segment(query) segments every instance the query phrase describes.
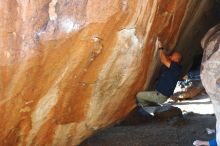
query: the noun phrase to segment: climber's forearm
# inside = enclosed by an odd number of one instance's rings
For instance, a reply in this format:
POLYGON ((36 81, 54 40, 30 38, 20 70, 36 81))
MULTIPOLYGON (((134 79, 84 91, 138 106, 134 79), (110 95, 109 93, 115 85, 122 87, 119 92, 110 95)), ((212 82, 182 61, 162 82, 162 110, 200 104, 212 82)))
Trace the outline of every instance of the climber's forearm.
POLYGON ((160 52, 159 56, 160 54, 160 59, 163 64, 169 68, 171 63, 171 61, 168 57, 164 52, 162 48, 158 49, 160 50, 159 54, 160 52))

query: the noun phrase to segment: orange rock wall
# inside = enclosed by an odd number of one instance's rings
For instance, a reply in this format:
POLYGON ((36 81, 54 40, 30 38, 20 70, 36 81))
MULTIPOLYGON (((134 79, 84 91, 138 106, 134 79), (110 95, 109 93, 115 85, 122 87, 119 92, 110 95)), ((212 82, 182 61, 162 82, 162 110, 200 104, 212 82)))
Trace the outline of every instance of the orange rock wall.
MULTIPOLYGON (((202 7, 208 4, 208 0, 201 1, 191 0, 77 0, 18 0, 0 1, 0 2, 0 118, 0 146, 30 146, 34 145, 41 146, 48 145, 61 146, 76 145, 93 133, 124 118, 135 106, 135 96, 137 92, 149 86, 149 83, 154 73, 155 66, 158 66, 158 54, 155 45, 156 36, 159 36, 163 40, 167 47, 172 49, 175 45, 182 27, 188 24, 183 21, 192 15, 186 12, 193 9, 197 10, 192 5, 193 2, 202 7)), ((203 12, 201 7, 199 11, 203 12)))

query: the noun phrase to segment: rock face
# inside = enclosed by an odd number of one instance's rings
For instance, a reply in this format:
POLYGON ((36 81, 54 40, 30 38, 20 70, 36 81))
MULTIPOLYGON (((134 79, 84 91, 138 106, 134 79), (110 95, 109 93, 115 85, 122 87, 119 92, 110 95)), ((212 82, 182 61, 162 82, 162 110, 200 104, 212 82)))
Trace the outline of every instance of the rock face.
POLYGON ((0 146, 6 146, 57 145, 55 146, 76 145, 93 133, 124 118, 135 106, 135 96, 137 92, 149 86, 155 70, 159 66, 158 55, 155 45, 155 41, 157 36, 165 43, 166 47, 172 49, 176 44, 179 34, 188 23, 188 19, 195 17, 190 13, 193 9, 196 13, 203 14, 205 7, 209 6, 209 0, 198 1, 194 0, 93 0, 18 0, 2 1, 0 3, 0 118, 0 146))
POLYGON ((215 113, 217 120, 216 126, 217 136, 217 140, 218 146, 220 143, 220 131, 219 133, 220 127, 220 24, 218 24, 218 25, 209 30, 209 31, 205 36, 202 41, 202 46, 204 49, 203 61, 202 66, 201 76, 203 84, 207 92, 211 98, 214 108, 215 113))

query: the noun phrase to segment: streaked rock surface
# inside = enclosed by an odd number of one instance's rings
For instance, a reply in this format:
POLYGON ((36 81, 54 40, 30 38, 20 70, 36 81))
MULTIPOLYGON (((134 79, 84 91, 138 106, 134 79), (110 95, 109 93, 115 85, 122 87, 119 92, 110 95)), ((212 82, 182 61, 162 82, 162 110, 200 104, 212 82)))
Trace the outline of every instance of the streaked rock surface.
POLYGON ((209 4, 209 0, 198 1, 194 0, 77 0, 17 0, 4 1, 0 1, 0 118, 0 146, 41 146, 48 145, 61 146, 76 145, 99 129, 104 128, 124 118, 135 106, 135 96, 137 92, 149 86, 154 73, 155 68, 159 66, 158 55, 155 45, 156 38, 158 35, 165 44, 167 48, 174 48, 180 34, 188 24, 189 19, 197 20, 198 15, 193 16, 191 11, 201 14, 209 4))
POLYGON ((220 127, 220 24, 218 24, 207 32, 207 33, 204 37, 201 43, 204 50, 203 60, 202 67, 201 76, 203 84, 212 101, 217 121, 216 125, 217 137, 216 135, 218 146, 220 143, 220 131, 219 133, 220 127))

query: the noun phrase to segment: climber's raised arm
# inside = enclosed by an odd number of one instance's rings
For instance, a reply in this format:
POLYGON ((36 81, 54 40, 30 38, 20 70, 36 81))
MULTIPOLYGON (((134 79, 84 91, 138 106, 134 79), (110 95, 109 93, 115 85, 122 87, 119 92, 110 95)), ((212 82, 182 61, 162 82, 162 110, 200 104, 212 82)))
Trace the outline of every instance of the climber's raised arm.
POLYGON ((161 41, 159 41, 158 43, 159 53, 161 54, 159 54, 161 62, 167 67, 170 68, 171 61, 169 57, 164 53, 163 49, 164 49, 161 41))

